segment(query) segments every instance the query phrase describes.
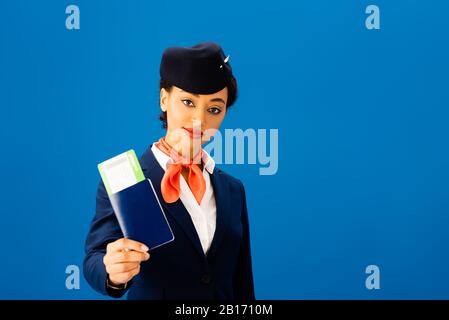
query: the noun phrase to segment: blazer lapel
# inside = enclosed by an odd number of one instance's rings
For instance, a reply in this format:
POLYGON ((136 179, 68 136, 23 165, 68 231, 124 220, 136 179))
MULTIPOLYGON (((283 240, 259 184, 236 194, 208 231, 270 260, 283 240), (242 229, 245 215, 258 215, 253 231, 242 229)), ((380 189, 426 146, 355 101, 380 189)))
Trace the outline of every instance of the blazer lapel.
POLYGON ((215 255, 218 248, 223 238, 223 236, 229 223, 230 207, 230 195, 228 183, 224 177, 223 172, 218 169, 214 169, 213 175, 210 175, 211 179, 211 183, 214 190, 214 197, 215 195, 217 214, 216 227, 214 235, 211 246, 206 257, 210 258, 215 255))
POLYGON ((195 248, 202 257, 205 257, 198 235, 191 219, 190 215, 179 198, 175 203, 166 203, 163 199, 161 192, 161 181, 165 172, 161 167, 154 156, 150 146, 140 159, 140 163, 145 177, 150 179, 153 185, 160 202, 163 207, 165 212, 171 216, 179 225, 192 242, 195 248))

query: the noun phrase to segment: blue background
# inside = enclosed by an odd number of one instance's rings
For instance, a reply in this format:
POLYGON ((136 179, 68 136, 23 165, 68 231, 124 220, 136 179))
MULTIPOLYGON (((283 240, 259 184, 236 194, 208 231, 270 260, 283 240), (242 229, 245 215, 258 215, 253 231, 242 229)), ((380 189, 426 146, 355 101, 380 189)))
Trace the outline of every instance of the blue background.
POLYGON ((95 210, 95 193, 100 178, 95 165, 132 147, 140 154, 164 133, 158 120, 158 71, 161 54, 167 46, 188 45, 210 40, 220 43, 228 54, 239 83, 240 97, 228 114, 222 128, 279 129, 279 170, 275 176, 259 176, 259 165, 221 165, 222 169, 242 180, 246 186, 250 219, 256 295, 260 299, 412 299, 449 298, 449 213, 449 106, 448 73, 449 2, 445 1, 293 1, 289 2, 203 1, 0 1, 0 116, 1 278, 0 299, 101 299, 82 278, 80 290, 67 290, 65 268, 72 264, 82 267, 84 239, 95 210), (65 29, 65 7, 70 4, 77 4, 81 11, 81 30, 65 29), (377 4, 381 11, 381 30, 367 30, 365 9, 368 4, 377 4), (371 264, 379 265, 381 290, 367 290, 365 268, 371 264))

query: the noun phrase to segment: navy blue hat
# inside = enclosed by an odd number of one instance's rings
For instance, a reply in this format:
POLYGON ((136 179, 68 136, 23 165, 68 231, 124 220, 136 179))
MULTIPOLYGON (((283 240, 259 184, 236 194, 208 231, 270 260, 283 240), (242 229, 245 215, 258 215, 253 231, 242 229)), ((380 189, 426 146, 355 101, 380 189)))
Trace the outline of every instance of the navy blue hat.
POLYGON ((197 94, 211 94, 220 91, 229 84, 232 78, 232 70, 229 64, 229 56, 225 56, 224 52, 220 46, 211 42, 204 42, 191 47, 172 47, 165 50, 162 57, 160 68, 160 75, 163 80, 186 91, 197 94))

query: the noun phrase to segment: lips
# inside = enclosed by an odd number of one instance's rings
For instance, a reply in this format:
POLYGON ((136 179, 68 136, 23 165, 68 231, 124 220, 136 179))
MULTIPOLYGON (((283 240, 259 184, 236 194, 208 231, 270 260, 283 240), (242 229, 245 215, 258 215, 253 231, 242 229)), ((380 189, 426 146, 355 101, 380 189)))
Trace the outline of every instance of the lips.
POLYGON ((204 134, 200 131, 196 131, 195 134, 193 128, 187 128, 183 127, 184 130, 188 133, 190 137, 194 138, 198 138, 202 136, 204 134))

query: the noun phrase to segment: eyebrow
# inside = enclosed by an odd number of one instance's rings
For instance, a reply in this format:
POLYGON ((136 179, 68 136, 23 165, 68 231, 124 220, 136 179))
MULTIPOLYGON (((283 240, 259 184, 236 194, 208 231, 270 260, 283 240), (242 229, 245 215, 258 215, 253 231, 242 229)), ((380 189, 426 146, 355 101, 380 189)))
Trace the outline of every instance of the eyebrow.
MULTIPOLYGON (((214 98, 208 101, 213 102, 222 102, 223 104, 227 104, 226 103, 223 99, 219 98, 214 98)), ((196 97, 199 97, 199 94, 196 94, 192 93, 182 90, 180 91, 186 93, 187 93, 192 95, 196 97)))
POLYGON ((209 101, 211 102, 223 102, 221 103, 226 104, 224 100, 220 98, 214 98, 209 101))

